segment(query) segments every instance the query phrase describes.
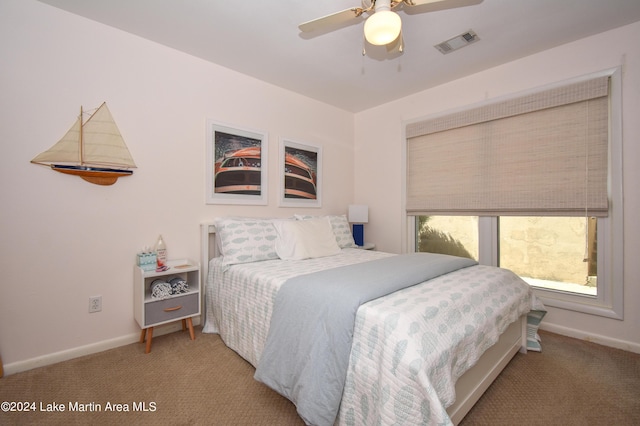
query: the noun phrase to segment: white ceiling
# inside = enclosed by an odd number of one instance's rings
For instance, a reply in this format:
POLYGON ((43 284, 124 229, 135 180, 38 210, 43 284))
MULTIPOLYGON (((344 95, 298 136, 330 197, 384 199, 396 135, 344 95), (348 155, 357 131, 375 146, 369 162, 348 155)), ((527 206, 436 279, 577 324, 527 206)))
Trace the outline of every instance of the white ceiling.
POLYGON ((444 5, 473 4, 469 6, 444 9, 442 3, 401 9, 405 50, 403 54, 386 54, 386 49, 367 45, 367 55, 363 56, 363 17, 333 30, 310 36, 299 31, 297 24, 360 5, 360 0, 252 0, 238 1, 202 0, 39 0, 51 5, 179 50, 242 73, 352 112, 358 112, 458 78, 556 46, 640 20, 640 0, 450 0, 444 5), (480 41, 445 56, 433 46, 471 29, 478 34, 480 41))

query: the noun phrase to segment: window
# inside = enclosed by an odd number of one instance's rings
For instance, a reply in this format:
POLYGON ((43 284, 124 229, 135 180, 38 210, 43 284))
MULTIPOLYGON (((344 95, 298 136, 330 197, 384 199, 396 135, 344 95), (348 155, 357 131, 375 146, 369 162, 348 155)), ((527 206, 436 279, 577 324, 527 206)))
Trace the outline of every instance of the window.
POLYGON ((416 251, 446 254, 478 260, 479 239, 478 230, 478 217, 473 216, 416 216, 416 251))
MULTIPOLYGON (((597 257, 596 218, 568 217, 511 217, 503 216, 498 218, 498 266, 512 270, 531 285, 538 288, 573 293, 588 296, 597 296, 597 257)), ((416 216, 416 251, 447 254, 478 260, 479 240, 478 216, 416 216)))
POLYGON ((409 237, 414 242, 410 249, 420 251, 464 250, 462 255, 475 258, 481 263, 505 267, 513 270, 528 281, 547 305, 622 319, 622 212, 619 69, 504 100, 407 124, 405 157, 407 162, 405 189, 409 237))
POLYGON ((561 291, 588 296, 597 296, 597 241, 596 234, 597 218, 571 217, 536 217, 499 217, 499 266, 509 269, 522 277, 532 286, 545 289, 561 291))

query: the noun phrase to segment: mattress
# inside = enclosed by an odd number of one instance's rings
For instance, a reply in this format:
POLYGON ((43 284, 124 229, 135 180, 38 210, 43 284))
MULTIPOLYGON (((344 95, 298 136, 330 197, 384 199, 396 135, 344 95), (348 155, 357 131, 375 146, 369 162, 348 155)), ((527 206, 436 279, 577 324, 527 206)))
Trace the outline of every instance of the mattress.
POLYGON ((227 267, 222 264, 221 258, 214 258, 210 262, 205 292, 205 305, 206 315, 203 333, 219 333, 226 345, 238 353, 255 367, 265 345, 275 298, 279 288, 289 278, 300 275, 319 271, 329 268, 343 266, 383 258, 392 255, 384 252, 343 248, 341 255, 312 259, 289 261, 279 259, 248 263, 227 267))
MULTIPOLYGON (((493 345, 507 326, 532 309, 539 307, 528 285, 510 271, 493 267, 477 265, 451 273, 363 304, 358 310, 345 387, 338 419, 338 424, 420 424, 451 423, 445 409, 455 401, 455 380, 475 364, 484 351, 493 345)), ((204 332, 219 333, 226 345, 257 367, 267 337, 277 291, 289 278, 329 268, 374 260, 394 255, 381 252, 356 249, 342 249, 342 253, 335 256, 294 261, 272 260, 223 267, 219 259, 211 259, 206 289, 206 316, 204 332)))

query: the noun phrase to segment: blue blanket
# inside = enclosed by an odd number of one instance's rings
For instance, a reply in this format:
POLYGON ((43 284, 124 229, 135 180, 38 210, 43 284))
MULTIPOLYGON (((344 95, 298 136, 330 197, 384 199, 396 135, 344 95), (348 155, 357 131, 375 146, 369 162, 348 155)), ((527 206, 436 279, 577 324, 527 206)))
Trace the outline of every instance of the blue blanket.
POLYGON ((281 287, 276 297, 268 337, 254 377, 290 400, 296 405, 298 413, 307 424, 318 426, 332 426, 337 416, 343 391, 349 359, 356 313, 361 304, 452 271, 477 264, 474 260, 430 253, 416 253, 386 258, 332 269, 288 279, 281 287))

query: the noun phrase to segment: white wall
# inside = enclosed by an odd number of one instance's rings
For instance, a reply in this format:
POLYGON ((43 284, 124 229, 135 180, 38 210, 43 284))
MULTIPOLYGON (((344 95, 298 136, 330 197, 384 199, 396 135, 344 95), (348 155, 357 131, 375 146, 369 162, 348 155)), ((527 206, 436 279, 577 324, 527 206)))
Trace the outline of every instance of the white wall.
POLYGON ((220 215, 287 216, 300 211, 315 213, 343 213, 353 197, 353 115, 120 31, 31 0, 1 0, 0 5, 0 119, 1 240, 0 263, 0 352, 7 374, 88 351, 135 341, 140 331, 133 317, 133 266, 138 248, 154 244, 159 233, 165 237, 170 257, 200 259, 199 224, 220 215), (73 123, 81 105, 93 109, 106 100, 137 164, 134 176, 122 178, 114 186, 102 187, 31 164, 29 160, 56 142, 73 123), (207 118, 250 129, 269 132, 269 206, 226 206, 205 204, 205 122, 207 118), (324 166, 323 208, 304 210, 278 207, 278 143, 280 137, 322 145, 324 166), (95 295, 103 295, 102 313, 88 314, 88 299, 95 295))
POLYGON ((637 188, 640 178, 640 53, 637 42, 640 38, 640 22, 518 60, 369 110, 356 115, 355 164, 355 201, 370 205, 370 220, 365 229, 367 240, 375 242, 380 250, 400 252, 406 247, 401 189, 404 168, 402 161, 402 122, 473 104, 619 66, 623 69, 623 107, 624 252, 624 322, 558 309, 550 308, 542 326, 554 331, 640 352, 640 263, 636 260, 640 249, 640 226, 638 220, 640 209, 640 192, 637 188))

